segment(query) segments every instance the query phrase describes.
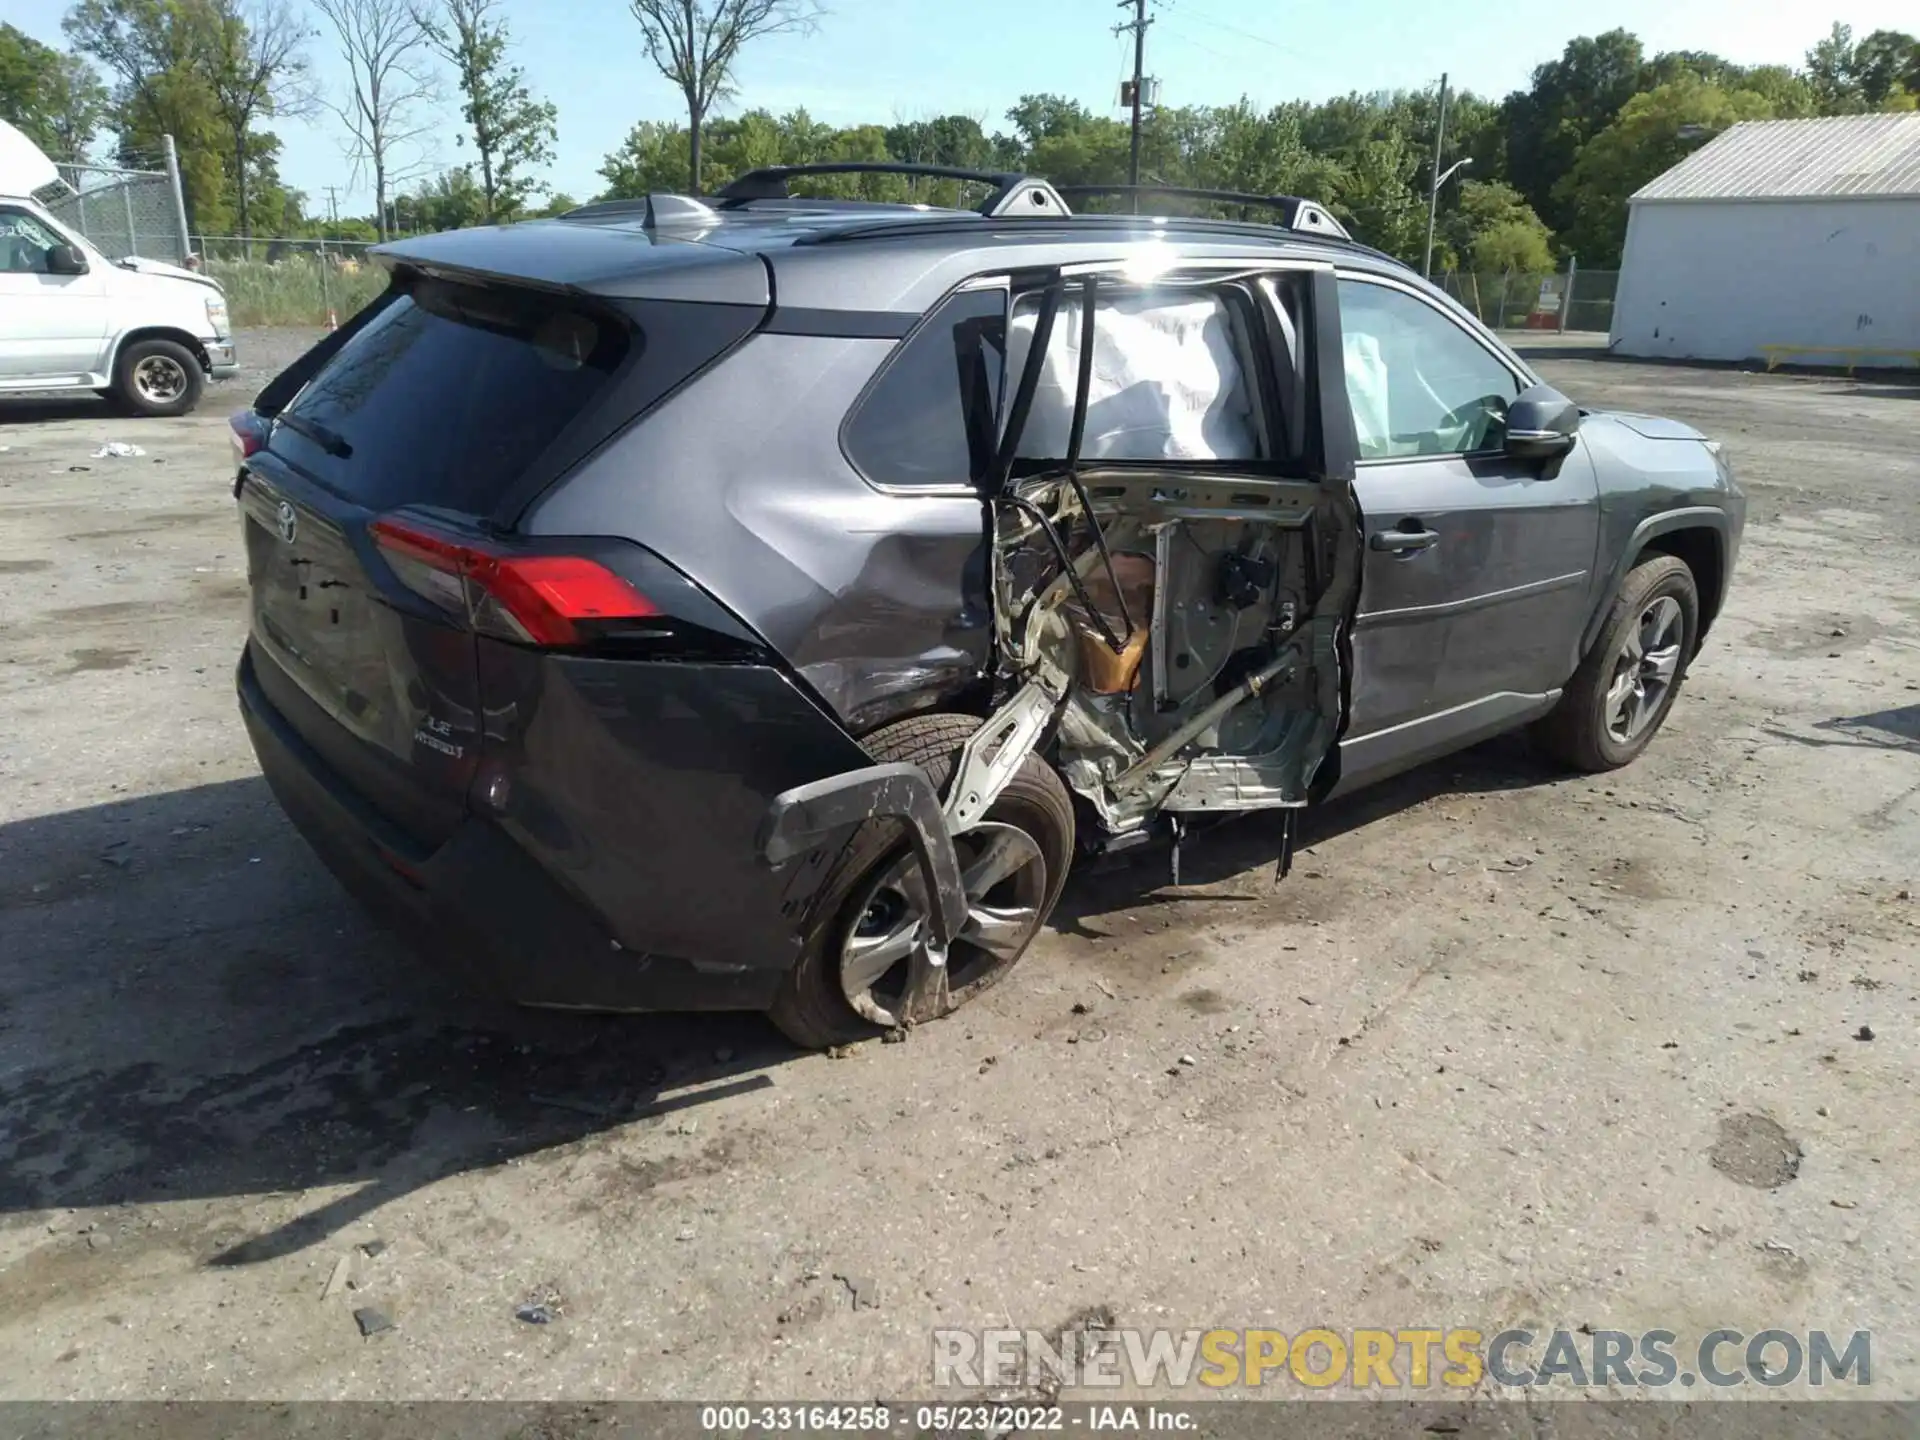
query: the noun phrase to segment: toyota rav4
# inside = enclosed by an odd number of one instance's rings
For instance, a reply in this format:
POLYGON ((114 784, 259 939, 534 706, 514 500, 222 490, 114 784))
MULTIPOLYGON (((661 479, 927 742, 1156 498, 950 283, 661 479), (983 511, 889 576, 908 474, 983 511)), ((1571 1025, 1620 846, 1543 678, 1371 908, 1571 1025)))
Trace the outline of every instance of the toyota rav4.
POLYGON ((417 237, 374 252, 392 278, 384 295, 270 385, 234 426, 253 611, 237 684, 264 775, 290 816, 345 882, 513 998, 529 1004, 620 1009, 763 1008, 799 1043, 819 1046, 942 1015, 1006 975, 1048 917, 1077 855, 1152 843, 1172 848, 1213 818, 1268 809, 1283 874, 1300 809, 1501 731, 1528 724, 1551 755, 1589 772, 1629 763, 1657 732, 1725 595, 1745 508, 1719 445, 1669 419, 1582 411, 1447 297, 1303 200, 1200 194, 1206 204, 1260 206, 1278 223, 1070 212, 1065 193, 1028 177, 941 172, 991 189, 978 211, 807 200, 789 189, 821 166, 752 172, 709 201, 664 195, 588 206, 558 220, 417 237))

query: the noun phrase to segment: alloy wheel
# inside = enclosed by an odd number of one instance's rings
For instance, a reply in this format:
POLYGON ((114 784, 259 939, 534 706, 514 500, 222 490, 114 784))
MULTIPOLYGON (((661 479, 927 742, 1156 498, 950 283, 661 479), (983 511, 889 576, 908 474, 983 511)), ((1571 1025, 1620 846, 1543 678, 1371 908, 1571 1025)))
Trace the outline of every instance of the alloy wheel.
MULTIPOLYGON (((966 920, 948 953, 948 990, 957 993, 988 972, 1016 960, 1038 927, 1048 881, 1046 860, 1037 842, 1020 827, 985 821, 954 839, 969 907, 966 920)), ((840 973, 843 994, 857 1012, 878 1025, 893 1026, 905 988, 911 957, 925 934, 931 908, 916 858, 911 852, 880 870, 856 900, 856 919, 841 946, 840 973)))
POLYGON ((1663 594, 1650 600, 1627 635, 1615 662, 1605 698, 1605 724, 1608 735, 1619 744, 1630 744, 1641 736, 1660 714, 1678 674, 1685 637, 1681 606, 1675 598, 1663 594))

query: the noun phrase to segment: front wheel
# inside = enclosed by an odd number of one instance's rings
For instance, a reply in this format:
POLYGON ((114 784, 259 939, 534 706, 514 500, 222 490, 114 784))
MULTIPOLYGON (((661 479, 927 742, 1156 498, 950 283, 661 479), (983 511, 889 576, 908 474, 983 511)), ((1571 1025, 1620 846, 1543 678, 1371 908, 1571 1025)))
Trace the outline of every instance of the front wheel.
POLYGON ((1557 707, 1534 728, 1535 739, 1547 753, 1576 769, 1598 773, 1631 763, 1646 748, 1670 711, 1683 680, 1699 634, 1699 597, 1693 574, 1680 558, 1655 554, 1639 562, 1626 577, 1603 632, 1567 686, 1557 707))
POLYGON ((156 417, 185 415, 197 405, 204 387, 205 377, 197 356, 178 342, 164 339, 146 339, 125 346, 117 361, 113 394, 134 414, 156 417))
MULTIPOLYGON (((793 1042, 813 1049, 866 1038, 899 1025, 910 961, 931 911, 915 858, 895 824, 875 821, 861 827, 822 893, 805 947, 770 1016, 793 1042)), ((1018 962, 1050 913, 1064 883, 1074 849, 1074 813, 1066 788, 1054 769, 1038 756, 1028 757, 978 824, 954 839, 968 898, 968 919, 949 948, 945 1014, 999 982, 1018 962)), ((861 743, 877 762, 914 762, 943 793, 965 741, 982 722, 966 715, 913 716, 876 732, 861 743)))

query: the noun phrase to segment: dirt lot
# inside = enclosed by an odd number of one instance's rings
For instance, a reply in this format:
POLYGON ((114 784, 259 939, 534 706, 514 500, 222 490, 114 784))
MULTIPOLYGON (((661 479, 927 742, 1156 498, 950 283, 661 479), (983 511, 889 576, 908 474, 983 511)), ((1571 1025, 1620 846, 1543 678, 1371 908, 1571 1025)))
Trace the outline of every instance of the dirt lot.
MULTIPOLYGON (((1663 736, 1639 765, 1606 779, 1566 778, 1502 740, 1312 816, 1294 878, 1272 888, 1273 830, 1253 820, 1188 852, 1186 887, 1170 889, 1159 857, 1080 878, 1014 980, 955 1020, 838 1058, 796 1055, 758 1018, 580 1020, 499 1014, 458 995, 365 920, 282 819, 257 776, 230 694, 244 595, 223 422, 263 377, 222 386, 192 421, 127 422, 90 403, 0 404, 0 1397, 894 1397, 927 1392, 930 1325, 1053 1327, 1100 1308, 1128 1326, 1540 1326, 1872 1330, 1876 1394, 1920 1397, 1920 984, 1920 643, 1920 386, 1610 364, 1570 349, 1540 360, 1545 375, 1587 404, 1666 411, 1726 438, 1753 505, 1736 591, 1663 736), (556 1292, 553 1324, 518 1323, 515 1305, 556 1292), (363 1340, 351 1312, 384 1309, 396 1328, 363 1340), (113 439, 144 445, 143 458, 89 458, 113 439)), ((243 334, 240 353, 270 372, 300 337, 243 334)))

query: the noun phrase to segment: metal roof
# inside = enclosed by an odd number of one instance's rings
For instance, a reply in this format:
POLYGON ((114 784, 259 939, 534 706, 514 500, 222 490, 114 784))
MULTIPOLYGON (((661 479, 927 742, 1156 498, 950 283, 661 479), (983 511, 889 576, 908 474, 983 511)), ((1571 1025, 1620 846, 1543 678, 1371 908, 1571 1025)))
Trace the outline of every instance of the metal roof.
POLYGON ((1739 123, 1636 192, 1630 203, 1711 200, 1764 200, 1827 197, 1920 197, 1920 112, 1739 123))

